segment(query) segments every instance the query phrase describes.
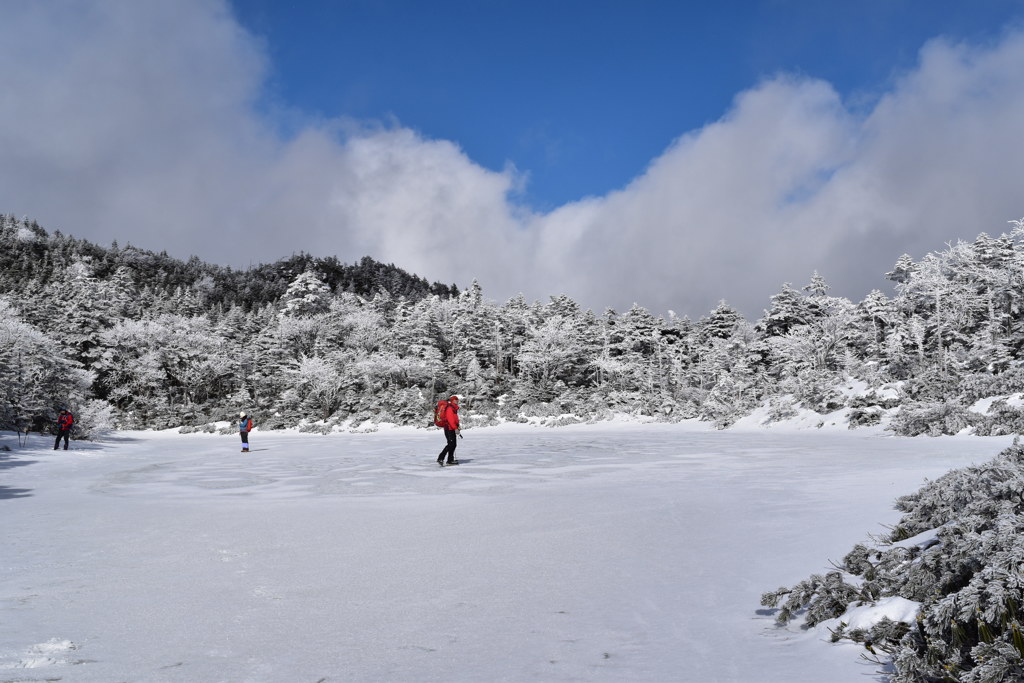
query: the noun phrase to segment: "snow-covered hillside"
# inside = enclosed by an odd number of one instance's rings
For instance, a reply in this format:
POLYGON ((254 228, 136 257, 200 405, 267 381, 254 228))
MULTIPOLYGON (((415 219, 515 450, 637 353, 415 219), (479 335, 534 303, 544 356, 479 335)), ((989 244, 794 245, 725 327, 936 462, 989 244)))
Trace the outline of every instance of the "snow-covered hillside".
POLYGON ((458 447, 462 466, 440 470, 433 462, 443 443, 437 431, 408 429, 322 436, 287 432, 254 432, 251 453, 241 455, 236 436, 127 432, 101 443, 74 442, 67 453, 38 436, 0 456, 0 681, 557 681, 584 680, 860 683, 878 679, 853 644, 830 645, 827 632, 779 628, 758 606, 764 589, 791 583, 845 554, 853 544, 899 518, 892 501, 952 468, 989 459, 1010 442, 1009 437, 892 438, 873 431, 708 430, 705 424, 606 424, 549 429, 513 425, 468 431, 458 447))

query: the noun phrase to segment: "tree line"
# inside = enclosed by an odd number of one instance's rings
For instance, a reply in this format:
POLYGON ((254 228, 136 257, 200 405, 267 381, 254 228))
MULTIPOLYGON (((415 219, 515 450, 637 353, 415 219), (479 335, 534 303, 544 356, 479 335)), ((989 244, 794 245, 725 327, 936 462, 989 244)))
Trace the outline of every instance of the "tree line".
POLYGON ((786 419, 801 410, 841 414, 851 427, 878 423, 887 412, 898 434, 1019 431, 1024 415, 1009 397, 1023 387, 1024 221, 1012 221, 1010 231, 949 245, 916 261, 904 254, 884 276, 892 283, 892 297, 876 289, 859 302, 831 295, 826 279, 815 272, 799 290, 788 283, 768 297, 762 317, 749 321, 724 301, 701 318, 655 316, 637 304, 625 312, 585 310, 564 294, 536 303, 517 296, 501 304, 487 299, 476 281, 465 289, 431 282, 366 257, 354 266, 303 254, 240 271, 115 244, 102 247, 9 215, 0 217, 0 424, 6 427, 47 425, 62 405, 72 407, 83 421, 131 429, 204 426, 247 410, 259 416, 262 428, 296 427, 323 431, 374 422, 425 425, 437 395, 460 393, 471 426, 532 419, 554 424, 604 419, 622 411, 671 421, 698 417, 724 428, 760 408, 768 421, 786 419), (972 404, 985 397, 1003 397, 982 413, 971 410, 972 404))

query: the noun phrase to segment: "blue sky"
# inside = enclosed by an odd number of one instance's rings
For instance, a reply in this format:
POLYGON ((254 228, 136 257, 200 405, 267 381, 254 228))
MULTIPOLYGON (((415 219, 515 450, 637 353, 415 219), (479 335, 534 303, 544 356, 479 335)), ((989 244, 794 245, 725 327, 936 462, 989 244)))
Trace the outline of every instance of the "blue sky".
POLYGON ((894 76, 914 66, 920 46, 937 35, 980 42, 994 41, 1024 10, 1023 2, 1007 0, 859 0, 855 2, 772 0, 728 0, 715 2, 595 0, 336 1, 287 3, 273 0, 232 0, 241 23, 266 41, 271 67, 267 100, 312 115, 396 120, 428 137, 456 141, 476 163, 497 171, 510 163, 529 176, 520 199, 541 210, 622 187, 635 177, 676 138, 723 116, 736 94, 781 71, 827 80, 850 102, 875 99, 894 76))
POLYGON ((904 252, 917 259, 952 242, 1003 232, 1024 214, 1024 0, 863 0, 856 2, 631 2, 548 0, 272 2, 268 0, 3 0, 0 4, 0 90, 17 95, 0 98, 0 212, 33 218, 46 228, 109 245, 112 241, 243 268, 303 251, 352 263, 367 255, 434 280, 467 286, 475 279, 499 303, 520 293, 532 301, 564 294, 597 311, 639 304, 656 312, 702 317, 723 299, 755 319, 785 282, 800 288, 818 271, 839 295, 858 301, 874 288, 889 290, 884 275, 904 252))

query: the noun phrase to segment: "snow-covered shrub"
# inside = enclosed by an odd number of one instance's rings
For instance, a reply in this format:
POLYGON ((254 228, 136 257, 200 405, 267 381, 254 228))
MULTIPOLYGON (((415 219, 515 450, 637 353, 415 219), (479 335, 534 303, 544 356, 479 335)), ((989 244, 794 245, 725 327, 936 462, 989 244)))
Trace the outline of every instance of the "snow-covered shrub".
MULTIPOLYGON (((562 408, 564 413, 570 413, 579 415, 584 414, 589 410, 592 405, 590 398, 590 393, 579 388, 567 388, 557 397, 556 401, 562 408)), ((473 408, 479 408, 475 403, 473 408)))
MULTIPOLYGON (((463 407, 460 413, 460 418, 468 419, 471 413, 474 419, 480 420, 485 417, 493 419, 497 417, 500 409, 499 403, 495 399, 488 397, 474 397, 467 399, 463 399, 463 407)), ((431 423, 433 418, 432 414, 433 406, 431 406, 429 416, 431 423)), ((495 420, 494 425, 498 422, 495 420)))
POLYGON ((302 433, 308 433, 324 435, 329 434, 333 431, 336 424, 336 422, 332 420, 328 421, 304 422, 298 426, 298 431, 302 433))
POLYGON ((702 420, 712 422, 719 429, 725 429, 732 425, 741 416, 735 407, 718 397, 710 396, 701 404, 698 416, 702 420))
POLYGON ((985 415, 981 417, 975 427, 975 433, 982 436, 992 436, 1008 434, 1019 434, 1024 433, 1024 408, 1011 405, 1004 399, 994 400, 985 415))
POLYGON ((900 399, 894 395, 884 395, 873 389, 868 392, 850 397, 847 404, 850 408, 871 408, 890 409, 900 406, 900 399))
POLYGON ((501 423, 500 419, 496 415, 485 413, 477 413, 475 411, 464 416, 460 415, 460 424, 464 430, 475 427, 484 427, 495 426, 501 423))
POLYGON ((851 639, 869 644, 876 653, 891 657, 893 683, 925 683, 944 681, 992 683, 1024 680, 1024 510, 1024 448, 1017 443, 986 464, 954 470, 916 492, 898 499, 896 505, 905 514, 891 533, 871 545, 859 544, 825 577, 815 575, 791 588, 781 588, 763 595, 761 604, 778 609, 776 620, 782 625, 801 615, 807 627, 834 619, 833 639, 851 639), (919 605, 917 615, 900 622, 881 620, 868 627, 850 628, 850 614, 859 607, 898 599, 919 605))
POLYGON ((267 430, 284 429, 296 426, 304 419, 315 418, 304 411, 302 407, 302 399, 294 389, 286 389, 273 404, 272 410, 261 411, 253 408, 254 414, 251 415, 259 428, 267 430))
POLYGON ((795 417, 799 414, 797 408, 794 404, 792 397, 788 395, 776 396, 769 399, 764 422, 767 423, 782 422, 795 417))
POLYGON ((635 392, 619 390, 609 383, 595 388, 587 397, 583 410, 590 414, 607 410, 609 415, 632 411, 637 398, 635 392))
MULTIPOLYGON (((296 426, 300 421, 289 414, 274 413, 264 416, 253 416, 254 421, 259 429, 264 430, 268 430, 287 429, 296 426)), ((238 431, 236 425, 231 431, 238 431)))
POLYGON ((201 425, 187 425, 183 426, 178 430, 180 434, 199 433, 209 433, 214 434, 218 432, 218 428, 215 422, 209 422, 201 425))
POLYGON ((614 413, 610 408, 604 407, 600 407, 587 412, 588 417, 587 421, 592 424, 610 420, 614 418, 614 413))
POLYGON ((727 372, 719 377, 718 381, 712 389, 708 391, 699 407, 698 415, 702 420, 713 422, 718 429, 725 429, 732 425, 737 420, 748 413, 743 404, 739 386, 727 372))
POLYGON ((75 415, 75 425, 73 433, 76 438, 91 440, 99 438, 116 430, 116 417, 114 408, 106 401, 95 399, 88 399, 83 402, 75 415))
MULTIPOLYGON (((560 407, 551 412, 553 409, 538 406, 549 406, 552 399, 561 392, 555 391, 554 382, 541 384, 530 383, 518 385, 515 390, 507 394, 501 402, 499 415, 506 420, 522 422, 528 417, 537 416, 546 416, 550 414, 560 414, 562 411, 560 407)), ((564 389, 564 385, 560 388, 564 389)))
POLYGON ((959 395, 960 377, 948 368, 944 368, 938 363, 923 366, 913 377, 907 379, 903 387, 906 394, 913 400, 921 402, 943 402, 959 395))
POLYGON ((781 385, 784 392, 792 395, 799 405, 810 410, 824 414, 830 413, 845 407, 847 401, 839 389, 840 377, 836 373, 822 370, 808 370, 801 371, 795 376, 785 379, 781 385))
POLYGON ((130 430, 141 429, 155 429, 159 430, 175 428, 183 424, 182 414, 179 409, 171 406, 164 406, 155 404, 141 406, 138 410, 117 413, 116 421, 117 429, 126 429, 130 430))
POLYGON ((1024 366, 1014 366, 1004 372, 996 374, 988 373, 979 373, 967 375, 962 378, 958 389, 966 402, 973 402, 987 397, 1012 394, 1024 388, 1024 366))
POLYGON ((883 409, 876 407, 867 408, 865 407, 851 408, 847 415, 848 427, 852 429, 859 427, 871 426, 879 424, 883 415, 883 409))
POLYGON ((858 597, 858 590, 853 586, 845 582, 841 572, 833 571, 823 575, 815 574, 790 588, 782 587, 774 591, 763 594, 761 600, 762 607, 779 608, 776 617, 777 624, 785 624, 797 616, 803 616, 807 626, 814 626, 823 621, 840 616, 847 608, 850 603, 858 597))
POLYGON ((520 413, 527 418, 535 417, 546 418, 559 416, 564 412, 561 406, 557 403, 539 403, 531 403, 522 405, 520 409, 520 413))
POLYGON ((830 642, 838 642, 845 639, 858 643, 863 643, 867 646, 872 646, 876 643, 898 642, 909 632, 912 626, 906 622, 892 619, 884 616, 868 628, 850 628, 846 622, 840 622, 837 628, 831 631, 830 642))
POLYGON ((422 425, 432 422, 435 402, 428 400, 422 389, 415 387, 406 387, 384 392, 378 402, 378 413, 373 419, 377 422, 385 422, 403 425, 422 425))
POLYGON ((528 421, 526 417, 519 411, 519 405, 511 402, 505 402, 500 406, 498 416, 499 418, 509 422, 524 423, 528 421))
POLYGON ((904 405, 894 417, 889 428, 897 434, 903 436, 956 434, 980 422, 980 416, 971 412, 964 406, 954 401, 946 401, 939 403, 927 403, 917 402, 904 405))
POLYGON ((692 419, 700 416, 700 407, 708 392, 695 387, 682 387, 676 394, 676 409, 673 415, 678 419, 692 419))

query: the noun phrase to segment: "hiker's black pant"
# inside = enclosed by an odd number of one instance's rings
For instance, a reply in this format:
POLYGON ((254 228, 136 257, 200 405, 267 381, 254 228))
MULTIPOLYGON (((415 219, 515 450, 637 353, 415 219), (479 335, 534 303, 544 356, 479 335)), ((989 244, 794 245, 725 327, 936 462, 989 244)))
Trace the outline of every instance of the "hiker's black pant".
POLYGON ((456 430, 445 428, 444 431, 447 442, 446 447, 441 452, 438 457, 438 462, 444 460, 447 454, 447 462, 452 462, 455 458, 455 452, 457 444, 457 434, 456 430))
POLYGON ((240 435, 241 441, 244 445, 247 449, 249 444, 248 441, 248 432, 244 431, 240 431, 240 435))
POLYGON ((64 441, 64 449, 67 450, 68 448, 68 444, 70 431, 69 429, 65 430, 58 430, 54 446, 54 450, 58 449, 62 437, 64 441))

